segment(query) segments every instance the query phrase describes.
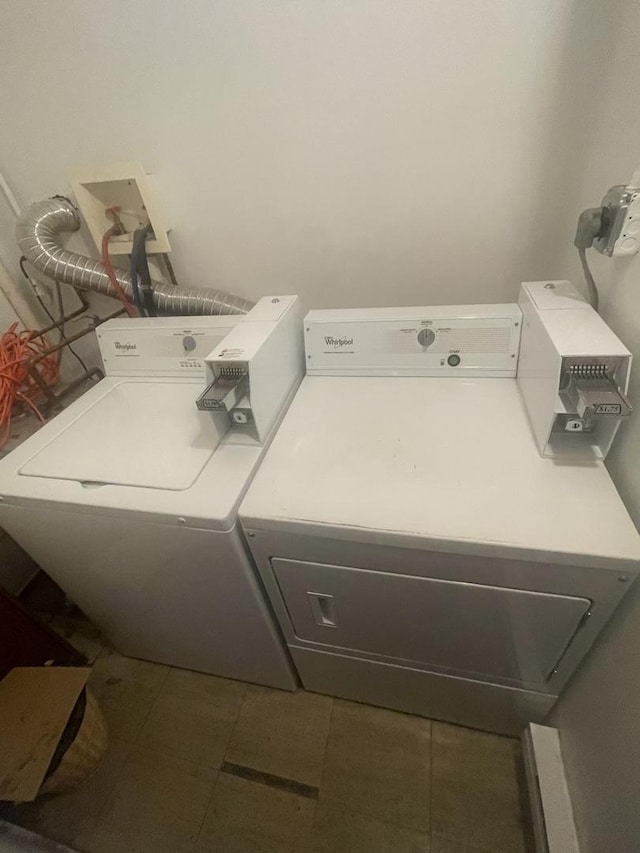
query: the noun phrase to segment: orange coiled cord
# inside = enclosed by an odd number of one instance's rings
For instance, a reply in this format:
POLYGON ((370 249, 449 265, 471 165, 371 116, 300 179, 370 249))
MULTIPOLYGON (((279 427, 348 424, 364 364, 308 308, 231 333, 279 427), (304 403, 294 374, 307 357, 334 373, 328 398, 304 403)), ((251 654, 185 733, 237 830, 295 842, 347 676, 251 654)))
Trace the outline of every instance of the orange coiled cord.
MULTIPOLYGON (((42 422, 46 421, 35 402, 42 395, 42 389, 29 372, 29 362, 47 350, 48 344, 43 336, 35 338, 33 330, 17 331, 17 321, 0 337, 0 448, 8 442, 15 403, 20 402, 29 407, 42 422)), ((39 361, 35 368, 43 381, 49 387, 53 386, 59 379, 59 369, 55 355, 49 355, 39 361)))

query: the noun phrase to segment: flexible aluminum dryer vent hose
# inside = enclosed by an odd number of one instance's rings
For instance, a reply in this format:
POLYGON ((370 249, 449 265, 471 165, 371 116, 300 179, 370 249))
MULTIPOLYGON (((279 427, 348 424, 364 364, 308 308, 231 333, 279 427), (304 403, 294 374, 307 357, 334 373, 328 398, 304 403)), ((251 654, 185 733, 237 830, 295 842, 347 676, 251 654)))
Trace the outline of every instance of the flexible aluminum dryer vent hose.
MULTIPOLYGON (((19 249, 29 263, 46 276, 73 286, 115 296, 111 283, 102 263, 88 257, 63 249, 58 240, 59 233, 79 230, 80 219, 77 211, 70 201, 61 197, 55 197, 31 205, 23 211, 17 221, 16 232, 19 249)), ((157 313, 163 315, 192 315, 245 314, 253 307, 253 303, 222 291, 205 288, 185 288, 154 282, 154 292, 153 297, 157 313)), ((126 294, 133 299, 133 291, 129 273, 116 268, 116 277, 126 294)))

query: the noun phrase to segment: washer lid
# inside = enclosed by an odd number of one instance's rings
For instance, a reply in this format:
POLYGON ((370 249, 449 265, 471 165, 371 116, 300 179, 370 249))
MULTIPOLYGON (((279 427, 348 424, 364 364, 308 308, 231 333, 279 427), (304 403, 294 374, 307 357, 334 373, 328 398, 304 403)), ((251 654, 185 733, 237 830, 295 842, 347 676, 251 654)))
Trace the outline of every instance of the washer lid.
POLYGON ((147 382, 124 380, 111 388, 18 469, 23 476, 72 480, 84 483, 123 485, 178 491, 188 489, 196 480, 216 449, 226 430, 225 419, 215 420, 210 413, 197 411, 195 403, 196 387, 193 383, 181 381, 147 382))

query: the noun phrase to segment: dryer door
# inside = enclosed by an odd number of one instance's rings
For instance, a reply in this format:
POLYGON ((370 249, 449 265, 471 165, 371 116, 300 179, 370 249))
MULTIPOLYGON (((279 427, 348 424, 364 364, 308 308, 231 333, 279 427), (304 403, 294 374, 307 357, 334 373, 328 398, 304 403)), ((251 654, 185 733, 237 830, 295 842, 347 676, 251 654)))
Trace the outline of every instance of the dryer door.
POLYGON ((587 598, 382 572, 363 569, 273 558, 272 565, 298 640, 372 656, 413 663, 429 669, 517 685, 548 689, 547 682, 572 640, 591 604, 587 598))

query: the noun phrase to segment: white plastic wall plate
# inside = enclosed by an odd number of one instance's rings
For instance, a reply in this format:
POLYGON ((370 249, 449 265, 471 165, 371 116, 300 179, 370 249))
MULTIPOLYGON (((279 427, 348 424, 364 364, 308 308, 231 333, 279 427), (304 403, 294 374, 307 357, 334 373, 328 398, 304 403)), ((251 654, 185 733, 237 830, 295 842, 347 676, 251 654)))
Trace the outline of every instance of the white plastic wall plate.
POLYGON ((113 220, 107 216, 106 209, 115 206, 119 207, 119 216, 128 233, 113 237, 110 242, 110 252, 115 255, 130 254, 133 247, 133 231, 150 223, 153 230, 153 237, 146 242, 147 254, 171 252, 165 218, 149 182, 148 176, 140 163, 127 162, 98 167, 86 167, 75 170, 71 177, 71 184, 79 209, 84 217, 96 246, 100 249, 103 235, 113 224, 113 220))

